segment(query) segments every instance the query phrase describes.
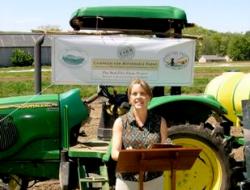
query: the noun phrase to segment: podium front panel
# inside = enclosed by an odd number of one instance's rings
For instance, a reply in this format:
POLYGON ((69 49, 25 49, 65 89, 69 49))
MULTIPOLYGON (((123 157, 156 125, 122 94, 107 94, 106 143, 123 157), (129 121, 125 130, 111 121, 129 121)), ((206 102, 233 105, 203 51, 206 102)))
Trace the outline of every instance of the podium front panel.
POLYGON ((202 149, 196 148, 185 148, 164 148, 146 149, 142 149, 122 150, 120 151, 116 169, 119 172, 129 172, 150 171, 163 171, 172 169, 181 170, 185 170, 190 169, 195 161, 201 150, 202 149))

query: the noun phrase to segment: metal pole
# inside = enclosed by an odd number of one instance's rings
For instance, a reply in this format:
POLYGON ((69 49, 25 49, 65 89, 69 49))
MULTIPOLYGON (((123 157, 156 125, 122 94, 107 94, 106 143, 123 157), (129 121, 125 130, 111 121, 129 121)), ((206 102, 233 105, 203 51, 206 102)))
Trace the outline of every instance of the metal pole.
POLYGON ((243 119, 244 139, 245 143, 244 148, 244 152, 246 167, 246 173, 247 181, 249 181, 250 179, 250 100, 242 100, 243 119))
POLYGON ((41 94, 41 83, 42 79, 41 72, 41 46, 44 41, 44 39, 45 35, 41 35, 43 36, 40 36, 37 40, 35 44, 34 53, 35 63, 34 61, 35 71, 35 94, 41 94))

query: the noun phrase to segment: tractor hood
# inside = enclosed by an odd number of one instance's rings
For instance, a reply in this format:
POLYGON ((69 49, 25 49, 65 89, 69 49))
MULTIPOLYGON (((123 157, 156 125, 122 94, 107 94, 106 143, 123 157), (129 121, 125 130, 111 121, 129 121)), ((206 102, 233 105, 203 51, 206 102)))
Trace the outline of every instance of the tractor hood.
POLYGON ((186 95, 176 95, 174 96, 168 96, 156 97, 152 99, 148 107, 149 109, 153 109, 159 106, 166 104, 178 102, 189 102, 198 103, 203 105, 221 114, 226 114, 227 112, 227 111, 213 96, 205 95, 198 96, 186 95))

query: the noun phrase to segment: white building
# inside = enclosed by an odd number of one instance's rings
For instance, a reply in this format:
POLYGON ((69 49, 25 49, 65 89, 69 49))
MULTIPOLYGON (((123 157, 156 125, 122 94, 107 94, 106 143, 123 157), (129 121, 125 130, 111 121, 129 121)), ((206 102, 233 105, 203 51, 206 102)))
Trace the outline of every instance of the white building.
POLYGON ((215 62, 229 62, 232 60, 228 57, 230 56, 224 56, 224 57, 216 55, 203 55, 199 58, 198 62, 200 63, 215 62))

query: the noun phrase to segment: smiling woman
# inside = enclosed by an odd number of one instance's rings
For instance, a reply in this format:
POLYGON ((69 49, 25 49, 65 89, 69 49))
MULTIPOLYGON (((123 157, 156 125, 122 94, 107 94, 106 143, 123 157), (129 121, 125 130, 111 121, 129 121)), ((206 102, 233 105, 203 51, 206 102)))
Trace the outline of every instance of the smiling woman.
MULTIPOLYGON (((128 113, 117 118, 114 123, 113 127, 112 144, 112 158, 117 161, 119 156, 120 151, 124 149, 145 149, 151 147, 156 143, 165 143, 167 140, 167 124, 164 118, 159 115, 157 115, 147 109, 148 108, 148 104, 152 97, 152 93, 150 88, 148 84, 144 81, 139 79, 134 79, 130 84, 128 88, 128 95, 129 103, 131 107, 128 113)), ((120 173, 118 172, 116 176, 116 190, 129 190, 138 189, 138 179, 139 173, 120 173)), ((156 184, 159 190, 163 190, 163 179, 162 172, 146 172, 144 176, 144 189, 152 189, 156 184)))

